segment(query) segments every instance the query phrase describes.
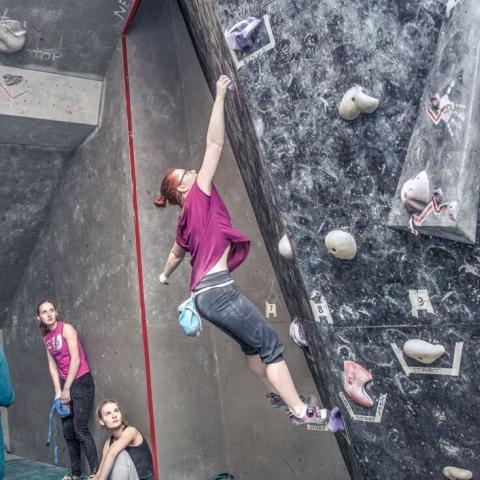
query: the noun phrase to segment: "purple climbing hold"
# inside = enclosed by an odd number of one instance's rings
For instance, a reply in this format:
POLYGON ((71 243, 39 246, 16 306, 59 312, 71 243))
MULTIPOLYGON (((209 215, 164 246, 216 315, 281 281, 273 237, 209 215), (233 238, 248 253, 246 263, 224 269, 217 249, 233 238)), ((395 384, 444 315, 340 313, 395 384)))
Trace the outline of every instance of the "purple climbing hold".
POLYGON ((262 21, 254 17, 248 17, 247 19, 239 22, 227 31, 225 33, 225 38, 229 47, 235 50, 241 51, 248 47, 253 46, 253 42, 251 38, 252 35, 259 26, 261 25, 262 21))
POLYGON ((4 81, 7 86, 11 86, 15 85, 19 83, 23 80, 23 76, 19 75, 5 74, 3 76, 4 81))
POLYGON ((335 407, 331 410, 328 422, 328 430, 333 433, 335 433, 345 429, 341 413, 339 407, 335 407))
POLYGON ((306 339, 304 331, 303 326, 298 318, 295 318, 290 325, 289 332, 291 338, 297 346, 303 349, 308 348, 308 343, 306 339))

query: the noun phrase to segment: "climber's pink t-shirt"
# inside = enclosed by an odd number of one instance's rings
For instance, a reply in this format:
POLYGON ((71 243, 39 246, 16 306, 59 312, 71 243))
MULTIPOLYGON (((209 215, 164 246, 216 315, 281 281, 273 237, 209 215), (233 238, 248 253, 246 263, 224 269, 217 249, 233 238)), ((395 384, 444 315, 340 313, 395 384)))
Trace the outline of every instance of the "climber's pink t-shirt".
MULTIPOLYGON (((46 333, 43 338, 46 347, 56 362, 59 372, 60 377, 65 380, 67 378, 70 365, 71 358, 67 342, 63 334, 63 329, 65 322, 58 321, 55 329, 46 333)), ((77 340, 80 362, 80 366, 76 376, 75 380, 81 377, 90 371, 85 355, 84 351, 77 334, 77 340)))
POLYGON ((231 222, 230 216, 219 194, 214 185, 212 185, 210 196, 203 192, 195 181, 187 197, 186 202, 177 224, 176 237, 176 243, 191 254, 192 273, 190 287, 192 292, 203 277, 219 261, 228 245, 232 245, 227 260, 228 270, 232 271, 244 261, 248 254, 250 247, 250 241, 247 236, 234 227, 231 222))

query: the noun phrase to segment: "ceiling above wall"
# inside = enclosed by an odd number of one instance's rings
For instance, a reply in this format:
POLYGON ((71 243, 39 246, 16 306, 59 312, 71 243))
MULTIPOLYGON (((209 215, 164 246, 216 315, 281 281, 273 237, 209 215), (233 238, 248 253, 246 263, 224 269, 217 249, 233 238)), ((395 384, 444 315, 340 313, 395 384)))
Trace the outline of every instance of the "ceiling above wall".
POLYGON ((26 23, 27 32, 25 46, 21 51, 10 54, 0 54, 0 64, 17 67, 80 76, 97 79, 103 79, 114 50, 118 44, 120 36, 129 13, 133 0, 3 0, 0 9, 0 18, 8 18, 26 23))

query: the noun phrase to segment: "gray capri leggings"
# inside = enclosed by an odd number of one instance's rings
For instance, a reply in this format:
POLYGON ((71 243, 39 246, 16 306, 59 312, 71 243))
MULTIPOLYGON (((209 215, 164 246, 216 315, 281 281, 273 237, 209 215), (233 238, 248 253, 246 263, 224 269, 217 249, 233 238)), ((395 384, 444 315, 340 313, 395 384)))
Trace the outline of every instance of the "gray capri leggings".
MULTIPOLYGON (((216 326, 236 341, 246 355, 259 355, 264 364, 275 363, 283 360, 284 347, 278 335, 262 316, 257 307, 239 292, 234 283, 225 286, 211 289, 196 295, 196 307, 201 316, 216 326)), ((232 280, 229 271, 222 271, 204 276, 194 291, 195 292, 207 287, 221 284, 232 280)))

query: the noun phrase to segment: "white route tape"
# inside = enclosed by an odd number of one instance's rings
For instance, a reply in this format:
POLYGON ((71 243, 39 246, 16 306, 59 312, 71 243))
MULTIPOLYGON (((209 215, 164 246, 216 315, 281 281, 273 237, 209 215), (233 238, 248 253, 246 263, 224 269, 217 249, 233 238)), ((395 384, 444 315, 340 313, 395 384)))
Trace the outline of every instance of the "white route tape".
POLYGON ((249 63, 268 51, 274 49, 276 44, 270 23, 269 15, 263 15, 263 22, 266 28, 269 39, 269 43, 265 45, 251 54, 247 56, 240 61, 235 51, 229 46, 228 46, 236 67, 238 71, 242 66, 243 66, 249 63))
POLYGON ((434 312, 428 293, 427 289, 422 289, 418 290, 409 290, 409 296, 412 308, 412 316, 418 318, 418 311, 423 310, 433 314, 434 312))
POLYGON ((463 349, 463 342, 456 342, 455 347, 452 368, 426 367, 414 367, 408 366, 402 350, 393 342, 391 346, 401 366, 407 376, 411 374, 423 374, 438 375, 457 376, 459 375, 461 360, 463 349))
POLYGON ((318 323, 320 323, 322 317, 325 318, 328 324, 333 324, 333 320, 327 303, 323 295, 320 302, 318 303, 313 300, 310 300, 310 303, 315 320, 318 323))
POLYGON ((345 395, 343 392, 339 392, 339 395, 344 405, 353 421, 356 421, 372 423, 380 423, 382 418, 386 402, 387 394, 381 394, 378 402, 376 412, 374 416, 368 415, 359 415, 354 413, 352 408, 345 395))

